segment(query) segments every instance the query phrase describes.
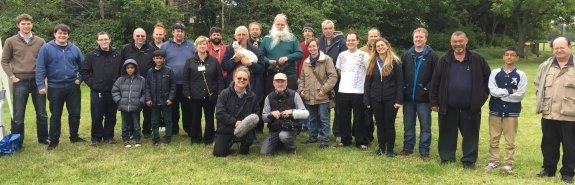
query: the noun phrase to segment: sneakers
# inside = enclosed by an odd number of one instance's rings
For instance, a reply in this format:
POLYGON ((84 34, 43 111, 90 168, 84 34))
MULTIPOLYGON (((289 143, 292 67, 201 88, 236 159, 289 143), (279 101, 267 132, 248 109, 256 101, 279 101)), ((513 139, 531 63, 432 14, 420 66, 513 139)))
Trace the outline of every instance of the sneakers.
POLYGON ((140 147, 141 146, 141 142, 138 138, 135 143, 134 147, 140 147))
POLYGON ((504 173, 510 174, 514 172, 512 170, 512 166, 511 164, 508 164, 504 165, 503 169, 502 169, 504 173))
POLYGON ((46 139, 42 139, 44 140, 38 140, 38 143, 46 145, 49 145, 50 144, 50 140, 46 139))
POLYGON ((167 127, 159 127, 158 131, 159 129, 159 132, 165 132, 166 128, 167 127))
POLYGON ((127 148, 131 148, 132 146, 129 141, 124 141, 124 147, 127 148))
POLYGON ((399 154, 401 156, 408 156, 414 153, 413 152, 413 151, 402 150, 399 154))
POLYGON ((536 175, 539 177, 551 177, 555 176, 555 172, 551 172, 546 170, 547 169, 542 168, 540 172, 536 175))
POLYGON ((487 171, 490 171, 496 169, 498 166, 498 164, 494 162, 489 162, 485 167, 484 169, 487 171))
POLYGON ((364 150, 363 151, 367 150, 368 146, 367 148, 367 145, 361 145, 358 147, 360 150, 364 150))
POLYGON ((336 137, 336 143, 341 143, 341 137, 336 137))

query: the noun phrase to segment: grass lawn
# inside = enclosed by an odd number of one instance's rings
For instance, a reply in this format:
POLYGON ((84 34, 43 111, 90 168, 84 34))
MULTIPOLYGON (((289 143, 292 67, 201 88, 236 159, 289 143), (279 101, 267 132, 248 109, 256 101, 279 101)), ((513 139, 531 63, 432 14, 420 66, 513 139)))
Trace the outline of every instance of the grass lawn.
MULTIPOLYGON (((63 114, 61 143, 57 149, 48 152, 45 145, 37 144, 34 111, 30 102, 28 106, 25 148, 15 155, 0 157, 0 184, 7 184, 553 184, 560 183, 560 178, 539 178, 535 175, 539 170, 542 163, 540 148, 541 133, 540 128, 540 115, 534 115, 535 98, 533 81, 538 65, 546 58, 519 61, 519 69, 525 71, 529 79, 528 90, 525 97, 516 140, 516 162, 514 166, 515 175, 504 175, 498 170, 487 173, 482 168, 487 163, 488 147, 488 108, 487 103, 483 108, 478 160, 476 170, 464 170, 459 162, 443 166, 439 165, 439 158, 437 152, 437 115, 433 112, 432 125, 433 130, 431 152, 432 160, 425 162, 419 159, 418 155, 390 159, 374 156, 376 145, 372 145, 366 152, 352 147, 319 149, 317 144, 305 145, 299 143, 308 137, 306 132, 298 136, 298 153, 294 156, 283 153, 274 156, 266 157, 259 155, 259 148, 253 147, 249 156, 243 156, 235 154, 226 158, 216 158, 211 155, 212 147, 201 144, 190 145, 188 138, 182 132, 174 138, 170 146, 153 147, 150 140, 143 140, 143 146, 139 148, 125 149, 122 144, 101 144, 95 148, 86 143, 71 144, 67 138, 68 134, 67 114, 63 114)), ((89 89, 84 85, 82 101, 81 136, 89 141, 90 133, 89 89)), ((491 68, 501 67, 501 56, 503 49, 479 49, 489 61, 491 68)), ((396 122, 397 135, 395 151, 399 152, 402 148, 403 136, 402 111, 399 112, 396 122)), ((120 140, 120 118, 119 113, 115 132, 116 140, 120 140)), ((461 158, 461 149, 459 145, 457 158, 461 158)), ((264 136, 258 135, 261 142, 264 136)), ((544 56, 550 56, 548 51, 544 56)))

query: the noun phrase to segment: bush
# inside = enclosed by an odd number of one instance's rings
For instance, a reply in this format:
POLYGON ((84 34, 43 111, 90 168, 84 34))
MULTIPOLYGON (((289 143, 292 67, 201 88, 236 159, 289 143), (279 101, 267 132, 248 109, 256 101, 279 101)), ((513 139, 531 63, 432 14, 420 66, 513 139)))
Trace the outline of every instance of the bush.
POLYGON ((70 40, 76 44, 82 51, 85 54, 97 46, 96 39, 97 41, 97 33, 101 31, 108 32, 112 41, 112 47, 117 49, 121 49, 124 41, 128 39, 129 35, 125 35, 125 29, 119 21, 115 20, 102 19, 89 23, 87 23, 75 29, 73 27, 70 40))

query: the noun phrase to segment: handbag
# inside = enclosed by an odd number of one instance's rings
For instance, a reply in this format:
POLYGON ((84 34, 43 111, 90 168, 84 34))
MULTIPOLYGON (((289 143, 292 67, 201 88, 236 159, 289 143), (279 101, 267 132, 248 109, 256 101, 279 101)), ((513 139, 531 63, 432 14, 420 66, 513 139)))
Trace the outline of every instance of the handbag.
POLYGON ((16 153, 19 149, 19 142, 21 138, 21 135, 19 134, 12 134, 4 136, 0 142, 0 155, 8 155, 16 153))

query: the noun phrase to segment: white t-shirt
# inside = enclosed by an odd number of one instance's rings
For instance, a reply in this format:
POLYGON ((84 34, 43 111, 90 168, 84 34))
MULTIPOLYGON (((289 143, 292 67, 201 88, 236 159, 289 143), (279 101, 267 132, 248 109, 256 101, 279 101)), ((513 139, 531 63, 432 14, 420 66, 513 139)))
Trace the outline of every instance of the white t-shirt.
POLYGON ((364 94, 364 83, 366 75, 366 70, 369 58, 369 54, 361 50, 357 50, 353 53, 348 50, 340 53, 337 59, 336 65, 336 69, 340 70, 341 76, 339 87, 339 93, 345 93, 364 94))

